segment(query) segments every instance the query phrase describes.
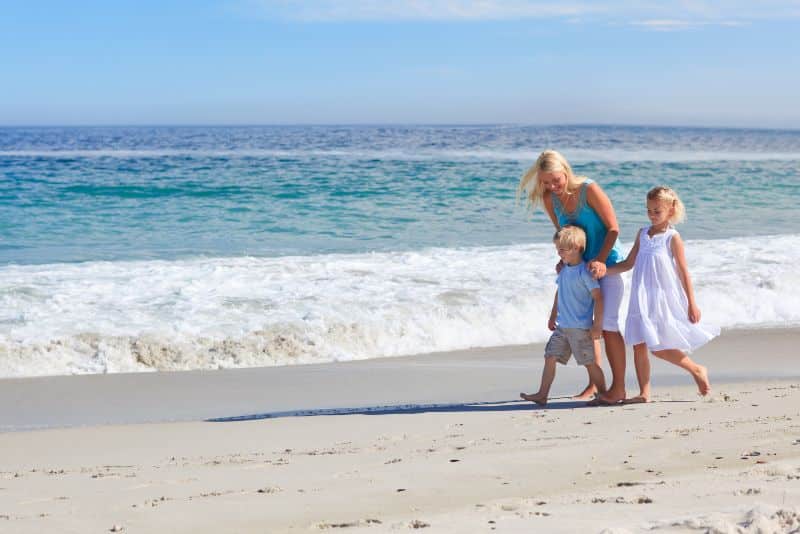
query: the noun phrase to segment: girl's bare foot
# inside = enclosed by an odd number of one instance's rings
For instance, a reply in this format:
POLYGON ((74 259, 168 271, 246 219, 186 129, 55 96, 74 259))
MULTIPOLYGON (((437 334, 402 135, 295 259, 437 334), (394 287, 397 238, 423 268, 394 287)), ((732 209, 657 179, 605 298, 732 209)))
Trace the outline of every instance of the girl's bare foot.
POLYGON ((628 404, 647 403, 650 401, 649 396, 647 396, 640 394, 640 395, 630 398, 628 398, 622 401, 623 404, 628 404))
POLYGON ((710 392, 711 388, 710 383, 708 377, 707 368, 701 365, 697 365, 696 372, 692 373, 695 380, 697 384, 700 395, 705 396, 710 392))
POLYGON ((530 401, 536 403, 537 405, 544 406, 547 404, 547 396, 540 393, 532 394, 520 393, 520 397, 524 400, 530 401))
POLYGON ((593 399, 597 391, 595 386, 593 384, 589 384, 582 392, 577 395, 571 397, 576 400, 589 400, 593 399))

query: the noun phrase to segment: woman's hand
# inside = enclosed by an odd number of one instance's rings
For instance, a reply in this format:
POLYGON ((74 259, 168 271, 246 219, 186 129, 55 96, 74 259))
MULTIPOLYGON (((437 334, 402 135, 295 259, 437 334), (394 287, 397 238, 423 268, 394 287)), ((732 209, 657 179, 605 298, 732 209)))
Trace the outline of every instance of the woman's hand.
POLYGON ((700 310, 695 303, 689 303, 688 310, 688 317, 691 323, 696 323, 700 322, 701 314, 700 310))
POLYGON ((587 265, 588 269, 592 276, 596 279, 600 279, 606 275, 607 269, 606 264, 595 259, 589 261, 587 265))
POLYGON ((555 331, 557 327, 556 321, 556 317, 552 316, 550 316, 548 320, 548 329, 551 331, 555 331))

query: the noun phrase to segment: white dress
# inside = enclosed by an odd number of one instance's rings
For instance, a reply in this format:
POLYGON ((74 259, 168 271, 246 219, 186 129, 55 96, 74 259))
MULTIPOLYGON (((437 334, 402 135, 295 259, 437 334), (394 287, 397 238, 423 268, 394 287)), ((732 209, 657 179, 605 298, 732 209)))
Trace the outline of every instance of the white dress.
POLYGON ((625 329, 625 340, 627 344, 633 345, 645 343, 650 351, 673 349, 689 352, 698 348, 719 335, 719 328, 701 323, 692 324, 688 318, 688 300, 682 285, 671 250, 671 238, 678 233, 673 228, 669 228, 663 233, 650 237, 648 233, 649 227, 645 227, 639 233, 639 248, 634 265, 629 306, 625 329))

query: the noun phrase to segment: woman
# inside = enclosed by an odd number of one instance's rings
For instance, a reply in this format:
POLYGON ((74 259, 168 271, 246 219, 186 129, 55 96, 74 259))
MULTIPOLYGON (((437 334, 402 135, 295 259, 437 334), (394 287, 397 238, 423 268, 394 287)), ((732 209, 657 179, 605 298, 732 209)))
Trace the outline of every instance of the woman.
MULTIPOLYGON (((619 330, 618 317, 624 289, 624 285, 620 275, 606 275, 606 267, 617 263, 622 258, 617 245, 619 230, 613 204, 597 183, 586 177, 575 175, 565 157, 555 150, 545 150, 521 179, 518 192, 524 192, 533 208, 541 203, 557 230, 567 224, 579 225, 586 232, 587 242, 584 258, 590 271, 599 282, 603 296, 603 336, 606 352, 613 375, 611 387, 599 400, 605 403, 618 403, 625 399, 625 343, 619 330)), ((575 398, 588 399, 596 392, 591 384, 575 398)))

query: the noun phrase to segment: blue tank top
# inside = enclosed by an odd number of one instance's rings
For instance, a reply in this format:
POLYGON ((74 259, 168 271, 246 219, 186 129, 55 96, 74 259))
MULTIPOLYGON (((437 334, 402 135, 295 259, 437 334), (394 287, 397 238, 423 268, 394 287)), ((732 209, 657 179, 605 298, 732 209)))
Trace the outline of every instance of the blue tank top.
MULTIPOLYGON (((586 261, 595 258, 602 248, 607 234, 607 229, 596 211, 587 203, 586 190, 594 181, 590 179, 586 179, 579 188, 578 204, 573 212, 567 213, 556 195, 551 195, 555 214, 560 226, 569 224, 581 227, 585 231, 587 238, 587 246, 582 258, 586 261)), ((607 256, 606 265, 610 266, 619 262, 621 257, 618 239, 607 256)))

